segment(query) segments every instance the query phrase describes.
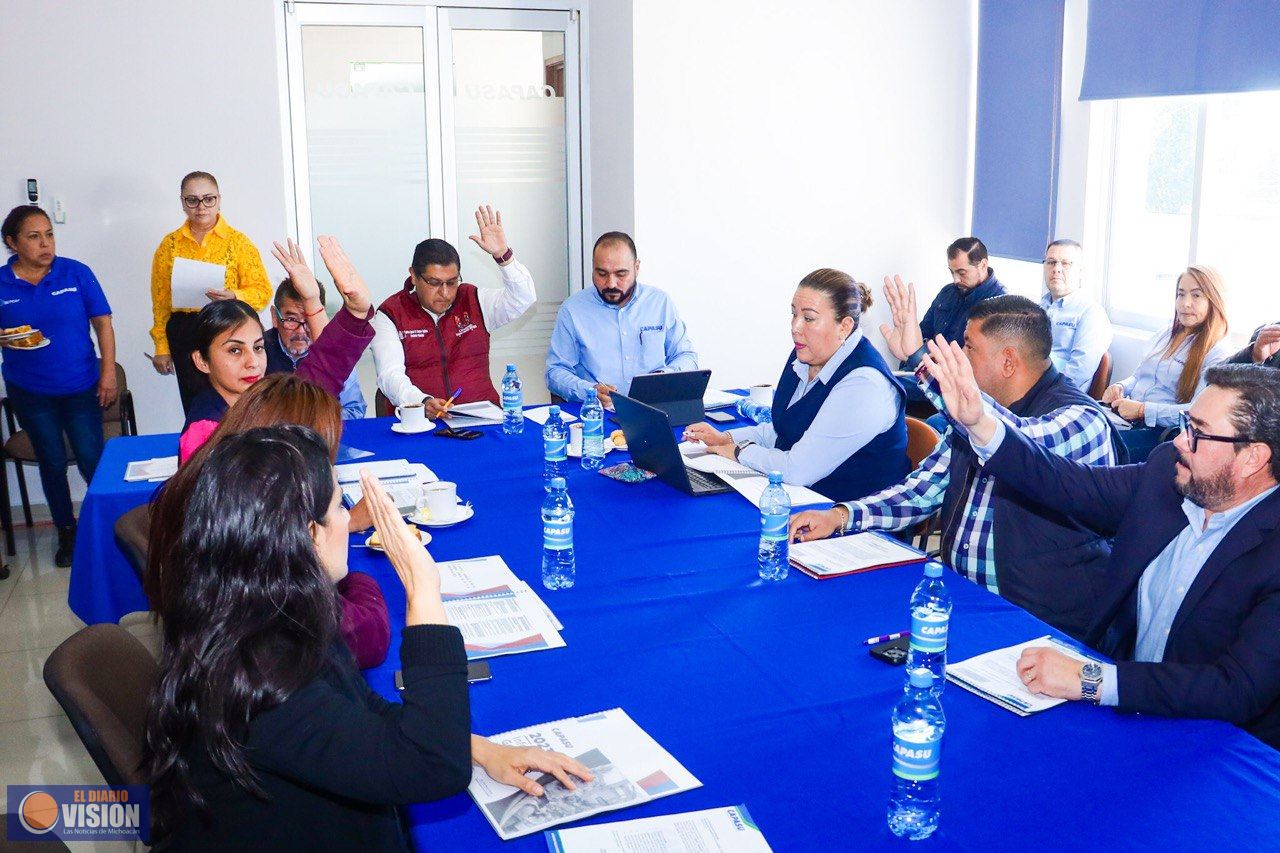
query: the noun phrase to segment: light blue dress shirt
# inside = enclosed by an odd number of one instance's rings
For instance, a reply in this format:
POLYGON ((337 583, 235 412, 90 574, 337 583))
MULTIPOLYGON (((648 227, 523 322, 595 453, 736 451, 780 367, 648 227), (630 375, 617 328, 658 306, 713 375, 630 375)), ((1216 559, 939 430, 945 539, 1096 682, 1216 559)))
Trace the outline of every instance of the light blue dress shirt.
MULTIPOLYGON (((1145 404, 1144 422, 1147 427, 1173 427, 1178 425, 1180 413, 1190 407, 1191 402, 1181 403, 1177 402, 1177 385, 1191 345, 1194 340, 1193 336, 1187 337, 1171 357, 1164 357, 1172 327, 1154 336, 1149 343, 1147 351, 1134 374, 1121 382, 1126 397, 1145 404)), ((1227 359, 1233 353, 1225 337, 1215 345, 1206 355, 1195 393, 1199 393, 1205 386, 1204 373, 1209 368, 1227 359)))
MULTIPOLYGON (((809 486, 830 475, 836 468, 870 441, 893 425, 902 406, 901 398, 883 374, 871 367, 861 367, 851 371, 834 386, 808 429, 789 451, 775 449, 776 433, 771 423, 734 429, 727 432, 737 442, 749 440, 756 444, 740 451, 739 463, 759 472, 780 471, 786 484, 809 486)), ((791 365, 800 382, 787 406, 795 405, 816 383, 827 384, 835 372, 863 338, 861 329, 853 332, 827 362, 811 382, 808 377, 809 366, 798 360, 791 365)))
MULTIPOLYGON (((1213 514, 1206 524, 1205 509, 1184 498, 1182 507, 1189 523, 1145 569, 1139 581, 1137 608, 1137 636, 1134 661, 1160 662, 1175 618, 1188 591, 1209 558, 1237 523, 1256 505, 1280 487, 1273 486, 1250 500, 1226 511, 1213 514)), ((1099 704, 1114 707, 1119 702, 1117 670, 1114 664, 1102 664, 1103 676, 1099 704)), ((1003 422, 996 417, 996 431, 986 446, 971 442, 979 460, 985 463, 1001 445, 1006 432, 1003 422)))
POLYGON ((667 293, 637 282, 630 298, 621 306, 607 303, 593 285, 571 296, 561 305, 551 338, 547 361, 546 381, 550 391, 567 400, 578 400, 598 383, 616 386, 621 393, 627 394, 633 377, 647 373, 697 370, 698 362, 684 325, 667 293))
POLYGON ((1055 301, 1047 292, 1041 297, 1041 305, 1049 316, 1053 339, 1051 359, 1055 367, 1079 389, 1087 392, 1103 355, 1111 344, 1113 333, 1110 321, 1103 307, 1092 297, 1078 289, 1055 301))
MULTIPOLYGON (((356 371, 354 369, 346 380, 338 399, 342 409, 342 416, 343 420, 354 419, 363 419, 367 411, 367 405, 360 387, 356 371)), ((277 340, 282 351, 293 363, 295 367, 307 354, 295 358, 285 347, 283 342, 277 334, 277 340)))

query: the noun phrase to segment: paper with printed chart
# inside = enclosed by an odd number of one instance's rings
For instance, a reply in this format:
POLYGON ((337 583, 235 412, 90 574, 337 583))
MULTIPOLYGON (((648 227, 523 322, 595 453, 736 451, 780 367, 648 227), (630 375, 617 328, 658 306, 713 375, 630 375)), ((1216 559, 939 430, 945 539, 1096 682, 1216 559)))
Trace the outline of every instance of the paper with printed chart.
POLYGON ((574 779, 576 787, 571 792, 551 775, 532 771, 527 775, 544 788, 543 796, 536 797, 492 779, 481 767, 474 767, 469 792, 499 836, 507 840, 606 811, 616 810, 699 787, 703 784, 619 708, 537 725, 489 737, 492 742, 515 747, 532 747, 564 753, 587 766, 595 776, 590 783, 574 779))
MULTIPOLYGON (((701 472, 715 475, 752 503, 758 507, 765 488, 768 484, 767 476, 710 451, 702 442, 684 441, 679 444, 680 453, 687 467, 701 472)), ((793 507, 834 503, 831 499, 807 487, 783 484, 793 507)))
POLYGON ((1071 645, 1048 634, 1036 639, 976 656, 957 663, 948 663, 945 670, 947 679, 1007 710, 1024 717, 1059 705, 1068 700, 1034 694, 1027 690, 1017 672, 1017 663, 1024 648, 1047 647, 1083 663, 1096 659, 1086 655, 1071 645))
POLYGON ((207 291, 212 290, 222 290, 226 288, 226 266, 179 257, 174 257, 171 278, 171 306, 175 309, 199 309, 210 302, 207 291))
POLYGON ((468 660, 564 647, 565 642, 558 632, 564 627, 532 588, 514 574, 499 555, 438 563, 441 580, 441 595, 449 622, 461 631, 468 660))
POLYGON ((601 853, 605 851, 620 851, 624 853, 770 853, 771 849, 744 804, 719 808, 544 832, 550 853, 601 853))

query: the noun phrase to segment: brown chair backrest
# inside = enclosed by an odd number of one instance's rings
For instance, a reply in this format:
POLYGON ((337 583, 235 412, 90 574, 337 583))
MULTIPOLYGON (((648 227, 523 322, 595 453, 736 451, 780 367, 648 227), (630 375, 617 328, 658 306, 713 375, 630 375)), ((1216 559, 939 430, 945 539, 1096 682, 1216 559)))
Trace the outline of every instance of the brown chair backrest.
POLYGON ((913 470, 936 448, 941 437, 934 428, 924 421, 911 417, 905 417, 908 441, 907 450, 907 455, 913 470))
POLYGON ((140 767, 146 718, 151 690, 158 677, 159 668, 150 651, 135 637, 118 624, 102 623, 85 627, 67 639, 52 652, 44 665, 43 676, 47 687, 66 713, 78 735, 109 785, 140 785, 146 783, 140 767))
POLYGON ((382 417, 389 416, 394 414, 394 408, 389 400, 379 388, 375 393, 375 413, 377 417, 382 417))
POLYGON ((127 388, 127 378, 123 367, 119 363, 115 363, 115 369, 118 387, 121 394, 111 406, 103 411, 103 422, 118 422, 121 417, 121 401, 123 397, 123 393, 127 388))
POLYGON ((1109 387, 1112 373, 1112 358, 1109 352, 1104 352, 1091 382, 1088 393, 1091 398, 1101 401, 1104 391, 1109 387))
POLYGON ((121 515, 114 524, 114 532, 117 543, 126 557, 141 583, 145 584, 144 578, 149 550, 149 529, 151 521, 151 504, 143 504, 121 515))

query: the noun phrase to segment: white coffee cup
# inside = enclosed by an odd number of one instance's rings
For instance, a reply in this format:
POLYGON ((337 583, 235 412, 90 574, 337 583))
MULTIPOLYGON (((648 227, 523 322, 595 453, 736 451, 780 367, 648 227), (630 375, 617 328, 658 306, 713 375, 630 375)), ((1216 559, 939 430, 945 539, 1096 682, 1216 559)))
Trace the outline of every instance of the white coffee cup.
POLYGON ((568 455, 575 456, 581 456, 583 449, 583 426, 581 422, 577 422, 569 425, 569 437, 567 451, 568 455))
POLYGON ((752 402, 760 405, 767 406, 771 405, 773 401, 774 389, 772 385, 754 385, 749 390, 749 397, 752 402))
POLYGON ((408 404, 395 408, 395 414, 401 424, 407 429, 414 430, 425 428, 427 421, 425 407, 421 404, 408 404))
POLYGON ((457 485, 452 482, 438 481, 427 484, 423 487, 424 497, 429 520, 434 521, 448 521, 457 514, 457 485))

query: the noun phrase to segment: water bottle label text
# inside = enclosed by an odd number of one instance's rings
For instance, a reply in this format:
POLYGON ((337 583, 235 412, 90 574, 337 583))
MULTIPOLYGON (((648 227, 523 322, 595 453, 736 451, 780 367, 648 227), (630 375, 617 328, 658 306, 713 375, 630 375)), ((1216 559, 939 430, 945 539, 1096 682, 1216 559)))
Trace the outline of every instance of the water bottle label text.
POLYGON ((913 781, 927 781, 939 776, 940 736, 923 742, 913 742, 895 736, 893 744, 893 761, 892 772, 898 777, 913 781))
POLYGON ((925 615, 913 614, 912 619, 910 647, 917 651, 925 653, 938 653, 946 651, 949 622, 949 614, 936 612, 930 612, 925 615))
POLYGON ((563 519, 565 520, 543 521, 544 548, 551 550, 564 550, 572 548, 572 519, 563 519))

